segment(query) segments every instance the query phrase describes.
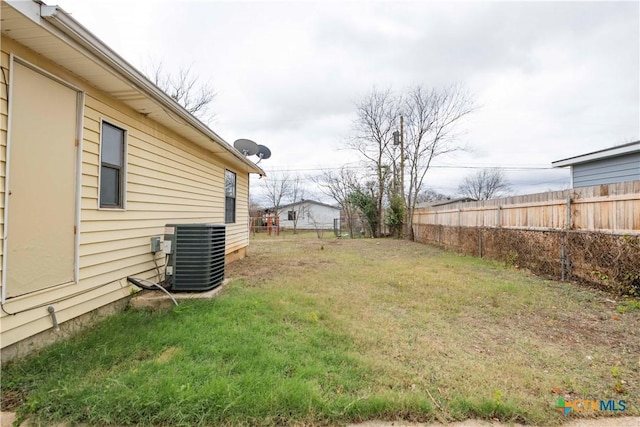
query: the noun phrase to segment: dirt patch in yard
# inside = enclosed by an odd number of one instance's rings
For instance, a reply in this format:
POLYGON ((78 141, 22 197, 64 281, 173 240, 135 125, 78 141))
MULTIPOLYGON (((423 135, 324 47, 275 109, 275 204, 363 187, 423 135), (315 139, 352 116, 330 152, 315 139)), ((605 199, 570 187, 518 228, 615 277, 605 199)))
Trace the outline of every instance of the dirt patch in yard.
POLYGON ((0 405, 3 411, 12 411, 19 407, 24 401, 26 393, 17 391, 10 391, 6 392, 3 392, 1 398, 0 405))
MULTIPOLYGON (((640 354, 640 325, 634 316, 623 317, 616 310, 617 306, 624 302, 612 300, 612 296, 596 290, 587 291, 594 300, 580 313, 573 312, 560 305, 554 305, 550 307, 541 307, 537 310, 518 313, 512 317, 498 320, 498 324, 503 327, 530 328, 531 332, 543 339, 561 343, 569 349, 582 350, 588 343, 596 343, 628 353, 640 354)), ((577 284, 571 285, 575 294, 582 294, 586 292, 577 284)))
POLYGON ((284 239, 280 237, 273 237, 252 242, 247 256, 239 262, 235 262, 226 266, 226 276, 230 278, 262 281, 269 280, 287 273, 292 274, 297 270, 312 271, 327 268, 331 265, 331 261, 321 257, 314 257, 313 253, 319 253, 329 248, 339 246, 343 243, 338 240, 299 240, 295 241, 284 239), (282 246, 289 246, 295 242, 295 250, 288 250, 282 246))

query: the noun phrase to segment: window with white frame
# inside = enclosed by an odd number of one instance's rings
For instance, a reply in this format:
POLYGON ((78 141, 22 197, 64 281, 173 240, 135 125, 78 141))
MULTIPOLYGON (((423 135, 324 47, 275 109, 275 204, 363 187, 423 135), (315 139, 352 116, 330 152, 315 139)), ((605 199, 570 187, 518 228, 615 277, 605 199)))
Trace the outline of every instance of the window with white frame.
POLYGON ((225 223, 235 223, 236 219, 236 175, 233 171, 225 170, 225 223))
POLYGON ((124 203, 125 160, 126 132, 124 129, 103 121, 101 125, 100 175, 99 204, 100 208, 124 208, 124 203))

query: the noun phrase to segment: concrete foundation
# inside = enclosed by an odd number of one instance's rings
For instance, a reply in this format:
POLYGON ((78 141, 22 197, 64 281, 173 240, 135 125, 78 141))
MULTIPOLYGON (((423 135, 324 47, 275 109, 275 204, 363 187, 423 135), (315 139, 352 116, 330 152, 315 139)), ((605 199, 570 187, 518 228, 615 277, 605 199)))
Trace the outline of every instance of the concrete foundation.
MULTIPOLYGON (((164 309, 168 309, 175 305, 170 296, 160 290, 156 291, 151 291, 145 290, 132 297, 129 303, 132 308, 139 309, 149 309, 153 310, 164 309)), ((210 299, 221 293, 230 279, 225 279, 220 286, 205 292, 170 292, 174 299, 178 302, 191 299, 210 299)))

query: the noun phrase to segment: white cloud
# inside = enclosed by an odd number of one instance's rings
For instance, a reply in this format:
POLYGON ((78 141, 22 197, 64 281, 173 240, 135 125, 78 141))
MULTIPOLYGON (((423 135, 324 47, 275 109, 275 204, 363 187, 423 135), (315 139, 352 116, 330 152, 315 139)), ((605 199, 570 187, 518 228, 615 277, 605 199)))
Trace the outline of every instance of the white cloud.
MULTIPOLYGON (((306 169, 338 166, 355 158, 336 149, 350 133, 355 101, 376 86, 401 90, 414 82, 433 87, 462 82, 474 95, 481 108, 466 121, 463 141, 473 150, 440 160, 439 164, 470 166, 549 166, 551 161, 629 141, 640 139, 640 3, 634 2, 310 2, 118 1, 90 2, 75 0, 59 0, 62 7, 136 66, 141 66, 150 56, 172 68, 191 64, 195 72, 213 83, 218 93, 214 107, 218 115, 211 127, 226 139, 249 138, 271 147, 274 156, 261 164, 266 168, 306 169)), ((519 192, 566 186, 567 171, 506 171, 519 192)), ((453 192, 468 169, 434 168, 426 179, 440 191, 453 192)))

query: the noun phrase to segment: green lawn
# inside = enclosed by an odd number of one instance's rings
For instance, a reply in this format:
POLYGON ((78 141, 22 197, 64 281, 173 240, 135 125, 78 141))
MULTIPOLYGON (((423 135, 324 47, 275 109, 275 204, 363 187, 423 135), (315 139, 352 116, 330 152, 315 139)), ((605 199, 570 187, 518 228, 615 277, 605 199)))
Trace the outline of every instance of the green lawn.
POLYGON ((571 284, 547 281, 499 264, 445 252, 414 243, 388 239, 336 240, 328 232, 324 238, 255 238, 248 258, 228 266, 228 275, 234 279, 222 295, 213 300, 184 302, 170 311, 152 312, 131 310, 115 316, 70 341, 54 345, 34 357, 4 366, 2 374, 3 401, 22 401, 18 414, 46 421, 82 422, 97 425, 260 425, 341 424, 371 419, 446 420, 480 418, 541 424, 558 424, 565 420, 554 407, 559 399, 624 399, 627 403, 626 415, 638 415, 640 400, 640 312, 634 304, 621 305, 609 301, 612 297, 571 284))

